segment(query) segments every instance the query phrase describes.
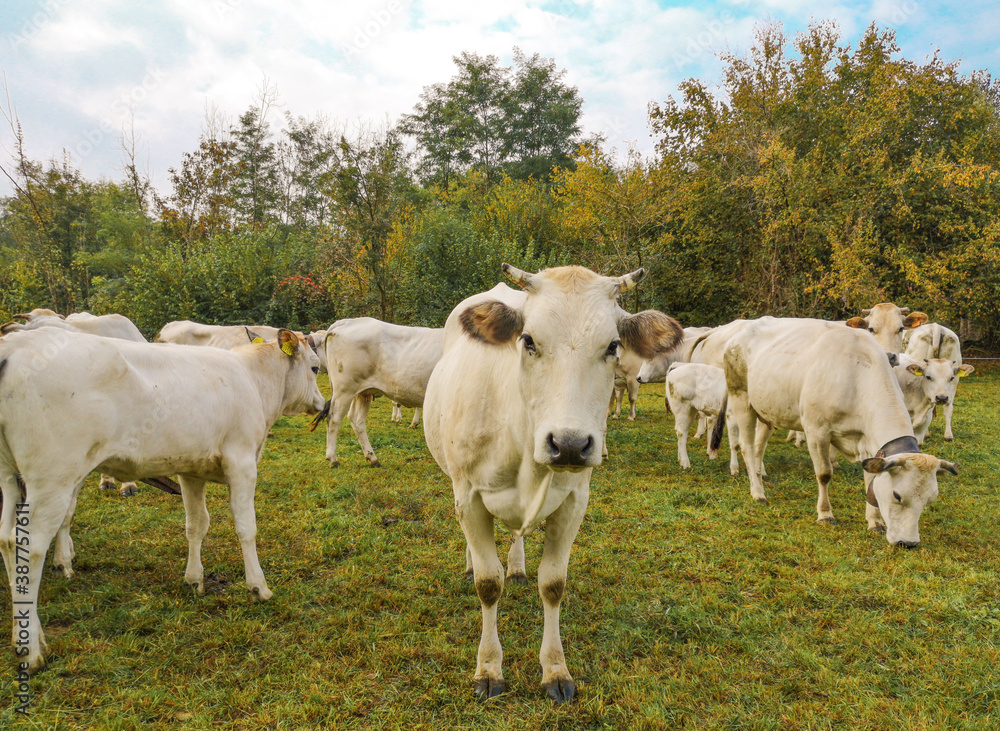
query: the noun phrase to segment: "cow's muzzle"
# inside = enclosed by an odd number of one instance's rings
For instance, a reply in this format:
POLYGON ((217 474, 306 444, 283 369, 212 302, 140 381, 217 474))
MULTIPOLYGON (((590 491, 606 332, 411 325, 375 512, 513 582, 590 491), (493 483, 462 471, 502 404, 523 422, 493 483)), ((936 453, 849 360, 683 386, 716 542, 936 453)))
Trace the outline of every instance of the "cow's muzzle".
POLYGON ((948 395, 939 395, 935 397, 935 402, 940 405, 947 405, 949 400, 948 395))
POLYGON ((549 464, 561 466, 586 466, 593 456, 595 447, 595 439, 590 435, 575 433, 557 434, 551 433, 546 438, 547 455, 549 464))

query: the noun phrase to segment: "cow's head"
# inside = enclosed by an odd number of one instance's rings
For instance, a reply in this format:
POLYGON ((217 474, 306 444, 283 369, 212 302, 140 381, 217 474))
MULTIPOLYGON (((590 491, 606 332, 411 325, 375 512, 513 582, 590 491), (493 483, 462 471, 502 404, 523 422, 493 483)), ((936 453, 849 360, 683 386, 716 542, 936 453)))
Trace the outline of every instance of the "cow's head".
POLYGON ((634 287, 645 275, 643 268, 621 277, 605 277, 578 266, 551 268, 533 275, 504 263, 504 274, 528 292, 519 309, 494 300, 470 306, 460 314, 461 326, 467 335, 491 346, 518 349, 520 394, 513 396, 523 400, 532 435, 535 462, 554 468, 576 470, 597 466, 601 461, 607 404, 613 388, 614 372, 623 345, 645 359, 674 349, 684 335, 678 322, 660 312, 648 310, 631 316, 616 306, 617 295, 634 287))
POLYGON ((864 460, 862 464, 868 485, 868 502, 877 505, 886 526, 886 539, 891 544, 912 548, 920 543, 919 518, 925 506, 935 501, 938 496, 937 476, 945 472, 958 474, 956 465, 925 453, 904 453, 885 458, 875 457, 864 460))
POLYGON ((919 377, 924 395, 930 402, 936 405, 946 405, 954 401, 957 389, 958 379, 965 376, 974 371, 973 365, 954 366, 949 360, 941 359, 932 359, 906 365, 906 370, 913 375, 919 377))
POLYGON ((279 329, 277 343, 264 343, 267 347, 277 348, 288 361, 290 366, 285 381, 285 389, 282 400, 283 414, 287 416, 303 413, 315 414, 323 408, 326 402, 318 388, 316 377, 320 363, 316 354, 309 346, 303 336, 287 329, 279 329))
POLYGON ((905 330, 917 327, 928 321, 928 316, 922 312, 916 312, 910 313, 910 309, 906 307, 901 308, 891 303, 879 303, 872 308, 862 310, 863 317, 853 317, 845 322, 848 326, 867 330, 872 333, 879 345, 888 353, 899 353, 902 348, 903 334, 905 330))

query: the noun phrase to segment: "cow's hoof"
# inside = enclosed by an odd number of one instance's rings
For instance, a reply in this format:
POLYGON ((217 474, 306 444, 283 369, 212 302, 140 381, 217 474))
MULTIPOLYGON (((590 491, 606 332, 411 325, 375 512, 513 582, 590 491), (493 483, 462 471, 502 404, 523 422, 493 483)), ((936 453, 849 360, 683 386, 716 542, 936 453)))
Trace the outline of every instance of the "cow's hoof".
POLYGON ((112 490, 116 487, 114 482, 108 482, 102 481, 99 486, 99 490, 112 490))
POLYGON ((760 498, 754 498, 755 502, 757 502, 757 503, 765 506, 769 505, 768 499, 766 497, 762 497, 760 498))
POLYGON ((261 602, 269 600, 274 594, 265 585, 264 587, 253 587, 251 590, 251 594, 255 601, 261 602))
POLYGON ((46 660, 43 655, 39 655, 29 661, 28 664, 27 671, 29 675, 33 675, 43 669, 46 664, 46 660))
POLYGON ((884 534, 886 531, 886 527, 883 525, 878 525, 876 526, 869 526, 868 529, 869 532, 872 532, 884 534))
POLYGON ((59 564, 55 568, 63 573, 65 579, 71 579, 74 577, 75 573, 71 567, 67 565, 59 564))
POLYGON ((123 487, 120 491, 122 497, 132 497, 138 494, 137 486, 133 485, 130 487, 123 487))
POLYGON ((340 466, 339 460, 335 459, 331 460, 330 461, 330 467, 332 468, 336 468, 340 466))
POLYGON ((952 436, 946 436, 944 437, 945 441, 946 441, 950 442, 954 440, 954 437, 952 436))
POLYGON ((370 466, 376 468, 378 468, 383 467, 382 466, 378 459, 375 459, 370 461, 370 466))
POLYGON ((837 520, 833 517, 828 517, 826 518, 820 518, 816 521, 821 524, 825 524, 834 526, 837 525, 837 520))
POLYGON ((526 574, 522 572, 519 572, 508 575, 505 580, 508 583, 512 583, 522 585, 526 585, 528 582, 528 578, 526 574))
POLYGON ((203 581, 187 581, 188 586, 190 587, 196 596, 204 596, 205 592, 205 587, 203 581))
POLYGON ((484 701, 498 696, 506 692, 506 683, 502 678, 496 679, 487 677, 476 680, 475 693, 477 699, 484 701))
POLYGON ((543 688, 545 689, 548 696, 557 703, 563 703, 572 701, 576 694, 576 687, 572 678, 561 678, 543 684, 543 688))

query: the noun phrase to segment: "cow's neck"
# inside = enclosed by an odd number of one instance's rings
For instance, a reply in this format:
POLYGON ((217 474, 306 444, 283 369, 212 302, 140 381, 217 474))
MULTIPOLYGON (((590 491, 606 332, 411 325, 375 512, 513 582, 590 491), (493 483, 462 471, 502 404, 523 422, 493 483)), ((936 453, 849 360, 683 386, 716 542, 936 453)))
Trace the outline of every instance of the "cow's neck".
POLYGON ((891 389, 882 394, 881 398, 875 393, 873 398, 866 399, 865 409, 868 413, 867 426, 864 431, 864 436, 859 445, 859 455, 861 459, 872 457, 885 445, 905 437, 913 437, 914 433, 901 392, 897 389, 891 389))
POLYGON ((284 402, 285 383, 291 360, 283 354, 276 352, 276 348, 263 352, 261 348, 234 350, 244 361, 250 376, 257 388, 269 429, 284 412, 284 402))

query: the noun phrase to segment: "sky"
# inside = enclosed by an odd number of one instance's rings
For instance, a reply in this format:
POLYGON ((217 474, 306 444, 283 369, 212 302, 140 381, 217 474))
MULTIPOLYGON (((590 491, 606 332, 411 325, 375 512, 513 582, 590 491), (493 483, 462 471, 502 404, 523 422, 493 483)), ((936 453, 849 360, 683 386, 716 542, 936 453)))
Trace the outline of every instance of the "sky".
MULTIPOLYGON (((720 51, 747 55, 760 24, 780 23, 789 38, 821 20, 835 20, 845 42, 855 45, 870 23, 895 30, 904 57, 920 64, 936 53, 944 60, 959 62, 962 73, 984 69, 1000 75, 1000 11, 994 1, 970 0, 960 4, 919 0, 826 0, 707 0, 699 3, 662 0, 350 0, 283 0, 279 3, 250 0, 0 0, 0 106, 21 123, 27 154, 34 160, 62 159, 66 153, 88 179, 122 179, 122 131, 136 138, 137 162, 161 192, 169 192, 168 168, 180 166, 182 153, 195 150, 208 118, 234 122, 266 86, 278 94, 269 118, 274 130, 283 127, 285 113, 347 125, 389 125, 413 110, 424 87, 449 81, 457 70, 453 58, 464 51, 498 57, 502 65, 512 66, 514 49, 552 59, 584 101, 582 123, 585 135, 600 133, 620 155, 631 149, 651 156, 654 144, 647 125, 648 104, 677 95, 678 84, 693 76, 713 86, 721 81, 720 51)), ((0 165, 10 168, 14 136, 9 121, 0 118, 0 165)), ((12 192, 9 183, 0 177, 0 196, 12 192)))

